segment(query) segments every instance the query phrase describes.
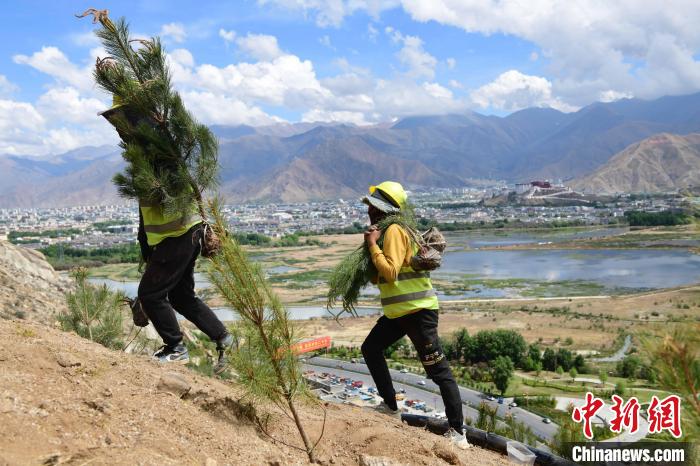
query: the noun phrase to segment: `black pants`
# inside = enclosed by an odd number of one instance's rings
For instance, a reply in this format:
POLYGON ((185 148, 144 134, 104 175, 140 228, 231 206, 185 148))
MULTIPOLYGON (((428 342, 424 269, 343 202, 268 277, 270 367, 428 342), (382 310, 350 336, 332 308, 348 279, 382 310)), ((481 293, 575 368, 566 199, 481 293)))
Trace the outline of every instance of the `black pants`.
POLYGON ((194 267, 201 248, 199 240, 202 228, 198 224, 180 237, 167 238, 155 246, 149 258, 138 288, 138 296, 146 313, 165 344, 169 346, 174 346, 182 341, 182 334, 173 308, 202 331, 214 341, 224 337, 227 332, 224 326, 209 307, 195 295, 194 267))
POLYGON ((405 316, 393 319, 389 319, 385 316, 380 317, 362 345, 361 349, 366 363, 377 387, 377 391, 387 405, 393 409, 397 409, 396 396, 387 364, 384 355, 384 350, 405 335, 409 337, 417 351, 427 375, 431 379, 439 386, 446 413, 450 426, 461 432, 463 423, 462 404, 458 386, 451 371, 447 360, 439 344, 437 331, 438 323, 438 312, 431 310, 422 310, 405 316))

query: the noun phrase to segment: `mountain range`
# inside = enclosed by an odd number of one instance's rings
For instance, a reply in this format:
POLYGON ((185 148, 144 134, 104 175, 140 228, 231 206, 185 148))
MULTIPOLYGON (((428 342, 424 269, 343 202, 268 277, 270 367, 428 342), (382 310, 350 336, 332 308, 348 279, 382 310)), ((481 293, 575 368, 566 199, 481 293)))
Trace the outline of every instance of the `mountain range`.
MULTIPOLYGON (((289 202, 359 196, 371 183, 393 178, 411 187, 458 187, 485 180, 528 181, 534 179, 579 180, 603 166, 617 153, 646 138, 662 133, 682 135, 700 131, 700 93, 690 95, 664 97, 654 100, 626 99, 608 103, 595 103, 570 114, 547 108, 528 108, 503 117, 469 112, 457 115, 407 117, 392 123, 366 126, 300 123, 257 127, 212 126, 220 141, 221 191, 231 201, 278 201, 289 202)), ((81 204, 112 203, 119 200, 110 182, 111 176, 123 166, 116 147, 81 148, 48 160, 14 156, 0 156, 0 207, 59 206, 81 204)))
POLYGON ((569 184, 572 188, 583 191, 601 193, 642 192, 667 192, 685 188, 693 188, 700 185, 700 132, 683 136, 662 133, 633 144, 613 157, 602 166, 589 175, 573 181, 569 184))

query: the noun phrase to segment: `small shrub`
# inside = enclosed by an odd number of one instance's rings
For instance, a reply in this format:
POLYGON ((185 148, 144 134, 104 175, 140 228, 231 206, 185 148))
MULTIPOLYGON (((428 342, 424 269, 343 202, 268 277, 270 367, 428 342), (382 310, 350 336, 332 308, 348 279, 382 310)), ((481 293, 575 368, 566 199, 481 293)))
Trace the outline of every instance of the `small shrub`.
POLYGON ((59 314, 58 319, 63 330, 75 332, 83 338, 87 338, 109 348, 120 349, 124 348, 123 333, 123 319, 122 308, 124 296, 120 293, 113 292, 104 285, 98 287, 91 284, 87 281, 87 270, 83 268, 77 268, 71 274, 75 282, 76 288, 74 292, 67 293, 66 297, 68 308, 64 313, 59 314))

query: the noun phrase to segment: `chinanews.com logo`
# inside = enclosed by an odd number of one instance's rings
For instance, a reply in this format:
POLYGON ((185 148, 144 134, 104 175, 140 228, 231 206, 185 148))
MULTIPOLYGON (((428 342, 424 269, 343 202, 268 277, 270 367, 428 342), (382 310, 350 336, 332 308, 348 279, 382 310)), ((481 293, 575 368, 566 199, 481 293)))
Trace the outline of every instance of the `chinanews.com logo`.
MULTIPOLYGON (((661 400, 654 394, 646 411, 648 423, 648 428, 646 434, 653 434, 667 431, 675 438, 682 437, 681 418, 681 398, 676 395, 671 395, 661 400)), ((610 430, 615 433, 621 433, 624 426, 631 434, 635 434, 639 429, 639 413, 641 406, 637 398, 632 396, 627 402, 617 395, 612 395, 613 403, 612 410, 615 416, 610 423, 610 430)), ((591 392, 587 392, 584 406, 573 408, 572 419, 578 423, 583 423, 583 434, 588 439, 593 439, 592 419, 605 404, 603 400, 594 396, 591 392)))
POLYGON ((583 405, 573 409, 571 414, 574 422, 582 424, 583 435, 590 440, 594 438, 593 426, 594 418, 604 419, 605 415, 612 418, 606 424, 617 437, 608 441, 567 443, 568 456, 577 464, 592 465, 614 464, 637 465, 693 465, 692 444, 676 442, 663 442, 644 440, 649 434, 660 434, 666 432, 676 439, 682 437, 681 416, 681 398, 674 394, 661 399, 654 394, 645 410, 636 397, 631 397, 626 401, 618 395, 611 396, 613 402, 606 414, 601 412, 605 407, 605 401, 588 392, 583 405), (622 436, 624 430, 626 435, 622 436))

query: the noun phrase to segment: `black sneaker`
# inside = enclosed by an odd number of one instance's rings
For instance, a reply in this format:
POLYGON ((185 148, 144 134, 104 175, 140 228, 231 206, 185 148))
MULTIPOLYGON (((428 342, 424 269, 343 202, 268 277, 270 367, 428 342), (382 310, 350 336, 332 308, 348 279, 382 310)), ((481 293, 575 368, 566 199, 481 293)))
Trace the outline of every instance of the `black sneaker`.
POLYGON ((227 333, 226 336, 218 340, 217 341, 217 347, 218 359, 216 364, 214 365, 213 370, 214 374, 220 375, 227 369, 229 365, 229 361, 226 355, 226 351, 231 349, 233 347, 234 341, 233 337, 227 333))
POLYGON ((188 351, 186 347, 180 343, 174 346, 163 345, 162 347, 153 354, 153 358, 161 362, 174 362, 178 363, 185 364, 189 361, 189 356, 188 351))

